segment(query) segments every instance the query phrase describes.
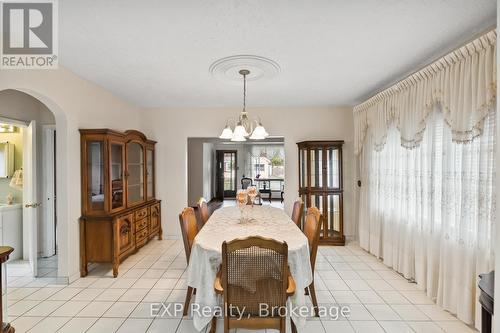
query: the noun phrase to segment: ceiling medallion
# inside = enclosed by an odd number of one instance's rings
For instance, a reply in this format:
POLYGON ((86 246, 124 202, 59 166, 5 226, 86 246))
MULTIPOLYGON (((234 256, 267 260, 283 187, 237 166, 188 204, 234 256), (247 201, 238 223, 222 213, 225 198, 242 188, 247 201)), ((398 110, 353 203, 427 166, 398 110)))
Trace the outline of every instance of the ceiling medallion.
POLYGON ((274 61, 264 57, 252 55, 234 55, 236 56, 231 56, 220 59, 211 64, 209 70, 212 75, 223 82, 234 84, 241 84, 241 77, 240 70, 247 70, 250 72, 246 77, 246 81, 265 80, 272 78, 281 72, 281 67, 274 61))

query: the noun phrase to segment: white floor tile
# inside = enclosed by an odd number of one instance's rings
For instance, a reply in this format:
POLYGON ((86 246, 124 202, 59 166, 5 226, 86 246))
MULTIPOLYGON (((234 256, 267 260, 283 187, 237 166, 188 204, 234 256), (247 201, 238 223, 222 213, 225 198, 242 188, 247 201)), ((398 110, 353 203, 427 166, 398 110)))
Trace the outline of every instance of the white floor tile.
POLYGON ((397 304, 395 305, 391 305, 391 306, 395 312, 396 311, 400 317, 404 320, 409 321, 427 321, 431 319, 429 318, 414 305, 403 305, 397 304))
POLYGON ((53 333, 60 329, 60 328, 68 322, 71 318, 63 317, 46 317, 38 323, 27 332, 32 333, 53 333))
POLYGON ((26 332, 34 326, 39 322, 45 318, 43 317, 34 317, 22 316, 11 322, 11 325, 15 328, 15 332, 18 333, 26 332))
POLYGON ((66 301, 43 301, 37 305, 24 314, 26 316, 41 316, 45 317, 52 313, 53 312, 58 308, 63 305, 66 301))
POLYGON ((147 331, 147 333, 158 333, 175 332, 180 323, 180 319, 161 319, 155 318, 147 331))
POLYGON ((428 322, 423 321, 421 322, 408 322, 407 324, 417 333, 442 333, 444 332, 436 323, 428 321, 428 322))
POLYGON ((135 308, 137 306, 138 302, 116 302, 104 313, 103 317, 116 317, 127 318, 132 312, 135 308))
POLYGON ((89 301, 69 301, 50 314, 50 316, 61 317, 73 317, 78 313, 90 303, 89 301))
POLYGON ((75 316, 79 317, 101 317, 114 303, 115 302, 101 301, 95 301, 90 303, 84 308, 75 316))
POLYGON ((146 319, 128 318, 120 327, 117 332, 118 333, 129 333, 146 332, 149 327, 151 324, 153 319, 146 319))
POLYGON ((353 333, 355 332, 350 322, 346 321, 322 321, 324 327, 326 332, 331 333, 329 332, 342 333, 353 333))
POLYGON ((83 333, 87 331, 98 319, 99 318, 73 318, 65 324, 57 333, 83 333))
POLYGON ((353 326, 355 332, 358 333, 384 333, 384 331, 380 325, 375 321, 351 321, 351 325, 353 326))
POLYGON ((85 333, 112 333, 116 332, 121 325, 125 320, 125 318, 101 318, 97 320, 97 322, 85 333))
POLYGON ((22 315, 40 303, 40 301, 28 300, 21 300, 7 308, 7 311, 8 315, 16 316, 20 316, 22 315))
POLYGON ((389 306, 385 304, 365 304, 365 306, 374 318, 378 321, 380 321, 401 320, 401 319, 395 311, 389 306))
MULTIPOLYGON (((120 264, 120 278, 113 279, 111 265, 91 265, 89 276, 77 280, 69 286, 51 285, 55 280, 51 278, 34 279, 19 270, 19 276, 9 276, 8 303, 8 317, 18 333, 29 331, 36 333, 52 332, 59 328, 61 333, 78 333, 87 331, 91 333, 134 332, 167 332, 178 333, 195 332, 193 324, 189 317, 183 318, 151 317, 151 302, 184 302, 186 291, 186 263, 182 242, 175 240, 154 241, 120 264)), ((417 285, 409 282, 396 272, 390 269, 379 260, 352 243, 344 247, 333 247, 321 246, 318 254, 315 278, 316 294, 321 306, 345 306, 350 309, 349 318, 309 318, 306 326, 298 332, 371 332, 417 332, 428 333, 437 332, 470 333, 474 330, 434 304, 423 291, 418 290, 417 285)), ((223 322, 219 321, 217 332, 223 332, 223 322)), ((274 329, 251 332, 275 333, 274 329)), ((234 330, 230 333, 243 333, 247 330, 234 330)), ((306 297, 307 304, 311 305, 311 299, 306 297)))
POLYGON ((463 322, 457 320, 455 321, 436 321, 435 323, 442 329, 447 333, 477 333, 477 331, 463 323, 463 322))
POLYGON ((379 321, 379 323, 385 331, 385 332, 390 333, 413 333, 413 330, 408 326, 406 322, 402 321, 379 321))

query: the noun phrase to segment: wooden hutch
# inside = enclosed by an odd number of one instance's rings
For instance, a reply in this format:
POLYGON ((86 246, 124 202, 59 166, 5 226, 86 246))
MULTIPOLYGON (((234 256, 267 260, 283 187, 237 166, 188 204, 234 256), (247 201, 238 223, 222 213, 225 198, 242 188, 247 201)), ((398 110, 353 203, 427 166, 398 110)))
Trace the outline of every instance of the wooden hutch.
POLYGON ((118 266, 125 258, 137 251, 155 236, 162 240, 160 200, 155 198, 155 141, 148 140, 143 133, 133 130, 122 132, 106 129, 81 129, 81 182, 82 216, 80 220, 80 243, 81 277, 86 276, 88 263, 112 262, 114 278, 118 276, 118 266))
MULTIPOLYGON (((342 147, 345 141, 305 141, 297 143, 299 155, 299 194, 304 202, 305 209, 312 206, 318 207, 323 215, 323 223, 321 227, 320 244, 331 245, 345 245, 345 240, 343 224, 343 186, 342 163, 342 147)), ((307 216, 304 211, 303 217, 307 216)))

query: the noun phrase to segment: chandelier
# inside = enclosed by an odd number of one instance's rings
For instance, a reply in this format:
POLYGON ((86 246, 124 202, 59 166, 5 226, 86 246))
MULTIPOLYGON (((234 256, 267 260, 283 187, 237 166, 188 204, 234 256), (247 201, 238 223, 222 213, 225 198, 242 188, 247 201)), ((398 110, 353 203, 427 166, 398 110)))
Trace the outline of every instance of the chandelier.
POLYGON ((250 70, 243 69, 238 72, 243 76, 243 109, 240 114, 238 120, 235 125, 234 130, 230 127, 229 121, 226 122, 226 125, 219 137, 221 139, 229 139, 232 141, 238 141, 236 142, 246 141, 248 137, 253 140, 262 140, 268 137, 269 135, 263 126, 260 120, 252 119, 248 116, 248 112, 246 110, 246 77, 250 74, 250 70))

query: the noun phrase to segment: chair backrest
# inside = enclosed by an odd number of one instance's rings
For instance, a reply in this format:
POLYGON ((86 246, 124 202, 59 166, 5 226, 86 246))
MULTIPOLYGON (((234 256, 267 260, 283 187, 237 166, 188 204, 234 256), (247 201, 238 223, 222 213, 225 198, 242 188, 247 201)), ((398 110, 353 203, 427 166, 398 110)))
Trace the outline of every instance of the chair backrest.
POLYGON ((182 234, 185 251, 187 263, 189 264, 190 255, 192 246, 195 238, 198 232, 197 221, 195 213, 193 207, 185 207, 179 216, 180 225, 182 234))
POLYGON ((322 217, 321 213, 317 207, 310 207, 307 211, 305 220, 304 225, 303 231, 307 238, 309 243, 310 255, 311 267, 314 273, 314 270, 317 253, 320 236, 322 217))
POLYGON ((241 185, 242 189, 246 189, 250 186, 253 186, 253 182, 251 178, 250 178, 245 177, 241 179, 241 185))
POLYGON ((206 198, 201 197, 198 201, 198 209, 200 218, 202 223, 201 224, 202 227, 208 220, 210 216, 208 207, 207 202, 205 199, 206 198))
POLYGON ((299 198, 294 202, 292 214, 291 218, 294 223, 300 228, 301 228, 301 222, 303 211, 304 204, 301 198, 299 198))
MULTIPOLYGON (((250 237, 243 239, 238 239, 228 242, 224 242, 222 246, 222 281, 224 292, 224 302, 229 306, 237 307, 241 311, 245 310, 245 316, 260 317, 260 304, 267 304, 269 309, 282 307, 286 306, 287 297, 286 293, 288 282, 288 247, 286 243, 260 237, 250 237)), ((279 317, 278 312, 271 312, 268 317, 279 317)))

